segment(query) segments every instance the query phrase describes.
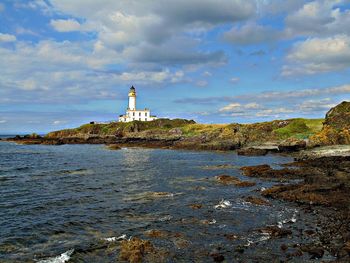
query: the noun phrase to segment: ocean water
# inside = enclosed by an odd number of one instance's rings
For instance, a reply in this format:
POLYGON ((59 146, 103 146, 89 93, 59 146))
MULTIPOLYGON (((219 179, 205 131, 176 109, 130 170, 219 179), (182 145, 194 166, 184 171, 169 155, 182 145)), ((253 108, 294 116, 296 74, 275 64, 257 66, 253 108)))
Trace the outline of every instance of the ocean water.
MULTIPOLYGON (((173 150, 127 148, 117 151, 108 150, 102 145, 69 145, 55 146, 33 145, 18 145, 6 142, 0 142, 0 262, 118 262, 118 238, 128 238, 135 236, 151 240, 156 247, 167 251, 166 262, 213 262, 210 253, 219 252, 229 261, 240 259, 252 260, 259 259, 269 260, 285 257, 279 246, 288 238, 272 239, 257 230, 270 225, 284 224, 295 232, 306 220, 299 220, 304 215, 294 205, 272 200, 272 206, 257 206, 243 201, 246 196, 256 196, 262 187, 269 187, 274 183, 242 176, 239 170, 240 166, 264 164, 278 165, 291 161, 290 157, 275 156, 251 157, 238 156, 234 153, 204 152, 173 150), (234 175, 242 180, 257 182, 255 186, 244 188, 219 185, 213 177, 220 174, 234 175), (169 231, 169 236, 161 238, 148 238, 146 232, 153 229, 169 231), (202 204, 202 209, 191 209, 190 204, 202 204), (233 240, 228 239, 228 235, 238 236, 233 240), (238 249, 244 247, 244 253, 238 249)), ((288 242, 299 239, 293 235, 288 242)))

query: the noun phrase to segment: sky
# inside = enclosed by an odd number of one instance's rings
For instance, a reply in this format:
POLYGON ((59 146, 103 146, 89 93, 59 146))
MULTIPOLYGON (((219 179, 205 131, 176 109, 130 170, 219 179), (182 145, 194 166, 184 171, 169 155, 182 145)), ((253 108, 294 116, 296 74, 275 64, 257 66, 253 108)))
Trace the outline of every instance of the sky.
POLYGON ((37 132, 41 133, 66 128, 72 128, 91 121, 112 121, 125 112, 127 105, 127 94, 131 85, 135 86, 137 93, 137 108, 150 108, 152 115, 168 118, 184 118, 203 123, 248 123, 299 117, 310 118, 322 118, 331 107, 344 100, 350 100, 350 0, 173 0, 36 0, 30 1, 0 0, 0 134, 37 132))

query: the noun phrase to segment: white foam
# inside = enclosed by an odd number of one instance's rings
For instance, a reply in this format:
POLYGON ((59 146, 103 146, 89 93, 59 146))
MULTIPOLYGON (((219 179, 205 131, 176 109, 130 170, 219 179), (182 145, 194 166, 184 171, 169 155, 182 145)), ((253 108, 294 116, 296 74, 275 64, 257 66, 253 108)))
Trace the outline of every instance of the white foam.
POLYGON ((232 206, 232 203, 230 201, 222 199, 219 203, 219 204, 214 206, 215 209, 223 208, 227 208, 232 206))
POLYGON ((71 249, 67 251, 56 257, 53 257, 46 259, 38 261, 40 263, 63 263, 67 262, 70 258, 74 251, 74 249, 71 249))
POLYGON ((159 218, 159 221, 163 222, 166 221, 170 221, 173 217, 174 216, 169 215, 159 218))
POLYGON ((124 234, 118 237, 114 237, 104 238, 102 239, 108 242, 112 242, 121 241, 127 239, 127 238, 126 234, 124 234))

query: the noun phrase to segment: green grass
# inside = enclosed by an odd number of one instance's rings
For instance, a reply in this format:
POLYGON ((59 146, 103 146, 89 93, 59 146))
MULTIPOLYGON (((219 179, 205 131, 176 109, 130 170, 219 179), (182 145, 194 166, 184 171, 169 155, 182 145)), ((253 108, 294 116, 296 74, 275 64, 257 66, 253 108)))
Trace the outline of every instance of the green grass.
POLYGON ((308 138, 322 129, 322 124, 324 120, 325 119, 309 119, 297 118, 297 119, 290 120, 292 121, 286 126, 275 130, 274 131, 278 136, 279 138, 284 139, 292 137, 295 138, 302 139, 306 139, 308 138))

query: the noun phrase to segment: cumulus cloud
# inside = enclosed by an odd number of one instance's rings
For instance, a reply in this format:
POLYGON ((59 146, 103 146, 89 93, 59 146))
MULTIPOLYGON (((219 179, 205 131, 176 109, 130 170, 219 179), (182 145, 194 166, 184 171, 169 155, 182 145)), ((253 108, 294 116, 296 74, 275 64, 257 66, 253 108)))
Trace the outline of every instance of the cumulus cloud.
POLYGON ((285 65, 282 72, 282 75, 286 76, 298 74, 312 74, 346 69, 350 67, 350 37, 346 35, 337 35, 337 36, 325 38, 311 38, 296 44, 294 46, 287 56, 287 59, 291 65, 285 65))
POLYGON ((350 21, 350 10, 338 8, 347 2, 346 0, 319 0, 305 3, 301 8, 289 14, 285 19, 286 27, 286 34, 290 36, 290 37, 302 35, 313 36, 331 36, 335 34, 339 34, 350 33, 349 23, 350 21))
POLYGON ((0 33, 0 42, 12 42, 16 41, 16 36, 9 34, 0 33))
POLYGON ((60 32, 64 32, 79 31, 81 28, 81 24, 77 21, 73 19, 68 19, 66 20, 62 19, 58 19, 56 20, 52 20, 51 19, 50 24, 56 31, 60 32))
MULTIPOLYGON (((97 33, 96 43, 101 47, 123 53, 124 57, 134 63, 159 63, 171 65, 210 63, 225 63, 226 57, 222 51, 198 52, 198 45, 202 42, 199 37, 195 44, 190 34, 197 32, 206 32, 216 26, 245 20, 255 15, 256 11, 256 4, 254 0, 221 0, 217 1, 207 0, 182 0, 174 2, 161 0, 155 1, 106 1, 102 4, 92 1, 80 1, 54 0, 50 2, 55 10, 84 20, 84 27, 97 33)), ((60 30, 67 30, 66 28, 77 30, 79 26, 77 21, 60 21, 55 26, 60 30)))

